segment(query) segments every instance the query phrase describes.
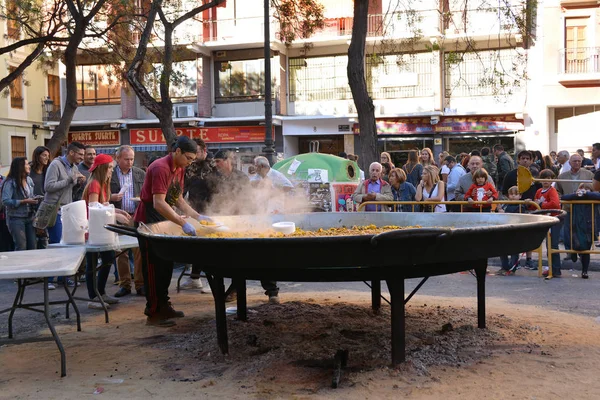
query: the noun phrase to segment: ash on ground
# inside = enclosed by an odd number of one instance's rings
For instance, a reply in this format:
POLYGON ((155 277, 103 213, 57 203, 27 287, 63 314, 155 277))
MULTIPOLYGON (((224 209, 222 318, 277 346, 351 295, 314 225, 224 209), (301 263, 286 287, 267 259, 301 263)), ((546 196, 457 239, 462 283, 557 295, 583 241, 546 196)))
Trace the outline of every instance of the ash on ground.
MULTIPOLYGON (((389 368, 391 363, 391 320, 389 307, 383 306, 379 315, 374 314, 369 306, 344 303, 322 305, 311 302, 292 301, 276 305, 265 304, 251 309, 246 322, 237 321, 234 316, 227 316, 229 355, 222 355, 217 345, 215 320, 197 319, 177 327, 155 341, 147 342, 152 347, 171 351, 175 362, 164 369, 186 370, 186 380, 198 380, 230 374, 240 378, 270 374, 276 368, 280 374, 285 367, 288 376, 306 375, 306 370, 319 370, 329 375, 334 367, 334 356, 338 350, 348 350, 348 362, 346 370, 353 373, 389 368)), ((396 372, 427 376, 431 367, 440 366, 459 367, 470 365, 499 351, 508 352, 519 351, 531 353, 537 347, 533 335, 541 334, 539 327, 519 325, 504 315, 488 315, 486 320, 488 329, 477 329, 476 309, 420 304, 406 307, 406 360, 396 372)))

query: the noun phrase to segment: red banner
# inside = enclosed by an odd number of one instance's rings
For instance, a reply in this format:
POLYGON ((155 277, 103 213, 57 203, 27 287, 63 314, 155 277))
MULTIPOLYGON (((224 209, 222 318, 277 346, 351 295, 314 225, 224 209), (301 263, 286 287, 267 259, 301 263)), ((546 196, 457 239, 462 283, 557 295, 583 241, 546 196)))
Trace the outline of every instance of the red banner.
POLYGON ((108 131, 86 131, 76 132, 78 131, 69 132, 68 137, 68 143, 75 141, 79 142, 85 145, 98 146, 120 146, 120 134, 118 130, 110 130, 108 131))
MULTIPOLYGON (((255 126, 237 127, 209 127, 201 128, 197 127, 181 128, 175 128, 177 136, 185 135, 193 139, 199 138, 208 143, 224 143, 228 142, 237 143, 262 143, 265 139, 265 128, 261 126, 255 126)), ((145 128, 143 129, 130 129, 130 143, 133 145, 146 144, 165 144, 161 128, 145 128)))

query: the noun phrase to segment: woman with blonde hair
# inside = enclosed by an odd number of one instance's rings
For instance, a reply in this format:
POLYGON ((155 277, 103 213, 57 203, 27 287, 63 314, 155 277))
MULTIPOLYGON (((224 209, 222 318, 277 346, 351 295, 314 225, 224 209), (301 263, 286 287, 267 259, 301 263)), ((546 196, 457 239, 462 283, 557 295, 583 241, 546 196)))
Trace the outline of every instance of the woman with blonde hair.
POLYGON ((416 187, 421 178, 423 167, 419 162, 418 157, 418 150, 411 150, 408 155, 408 159, 406 164, 402 168, 406 174, 407 178, 405 179, 414 186, 416 187))
MULTIPOLYGON (((445 201, 445 183, 439 179, 439 172, 438 168, 432 165, 424 166, 421 181, 416 189, 415 201, 445 201)), ((433 208, 433 212, 446 212, 446 208, 445 204, 438 204, 433 208)), ((424 206, 424 211, 431 211, 432 206, 424 206)))
POLYGON ((390 163, 393 169, 395 167, 392 161, 391 155, 387 152, 382 152, 380 156, 380 162, 383 166, 384 163, 390 163))
POLYGON ((424 167, 427 166, 431 165, 436 166, 434 159, 433 153, 432 153, 431 149, 427 148, 423 148, 420 153, 420 162, 424 167))

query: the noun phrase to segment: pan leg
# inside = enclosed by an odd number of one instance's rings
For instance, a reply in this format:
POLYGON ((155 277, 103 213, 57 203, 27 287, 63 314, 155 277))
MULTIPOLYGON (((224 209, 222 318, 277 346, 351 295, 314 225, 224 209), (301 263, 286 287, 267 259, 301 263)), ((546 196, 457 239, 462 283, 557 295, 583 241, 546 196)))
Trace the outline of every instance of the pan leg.
POLYGON ((381 306, 381 281, 379 280, 372 280, 371 283, 372 306, 372 311, 373 309, 374 314, 379 314, 381 306))
POLYGON ((240 278, 234 281, 235 286, 237 290, 237 319, 241 321, 247 321, 247 309, 246 286, 246 279, 240 278))
POLYGON ((405 361, 405 309, 404 298, 405 292, 404 281, 403 277, 398 279, 391 279, 386 281, 390 292, 391 308, 391 336, 392 358, 392 366, 394 367, 405 361))
POLYGON ((228 354, 228 343, 226 319, 224 278, 221 276, 212 275, 206 272, 206 276, 212 291, 215 303, 215 312, 218 344, 220 349, 223 354, 228 354))
POLYGON ((477 261, 476 265, 475 270, 477 281, 477 295, 478 317, 478 328, 482 329, 486 329, 486 312, 485 308, 486 304, 485 299, 485 281, 487 269, 487 259, 477 261))

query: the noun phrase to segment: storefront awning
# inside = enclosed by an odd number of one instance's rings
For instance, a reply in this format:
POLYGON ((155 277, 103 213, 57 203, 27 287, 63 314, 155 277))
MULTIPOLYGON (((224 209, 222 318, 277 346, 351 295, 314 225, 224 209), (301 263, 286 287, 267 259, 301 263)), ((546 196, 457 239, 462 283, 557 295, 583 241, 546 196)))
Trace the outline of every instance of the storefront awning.
MULTIPOLYGON (((376 121, 377 129, 378 136, 392 135, 437 134, 447 135, 480 134, 509 133, 516 132, 524 130, 523 121, 518 119, 511 115, 495 115, 493 116, 467 116, 455 117, 443 116, 439 120, 435 121, 428 117, 388 119, 379 119, 376 121)), ((354 124, 354 134, 359 133, 358 124, 354 124)))
POLYGON ((166 152, 167 150, 167 146, 165 145, 133 145, 134 151, 139 152, 166 152))
POLYGON ((94 147, 94 150, 95 148, 97 154, 107 154, 112 156, 115 155, 116 152, 119 146, 115 146, 111 147, 94 147))

